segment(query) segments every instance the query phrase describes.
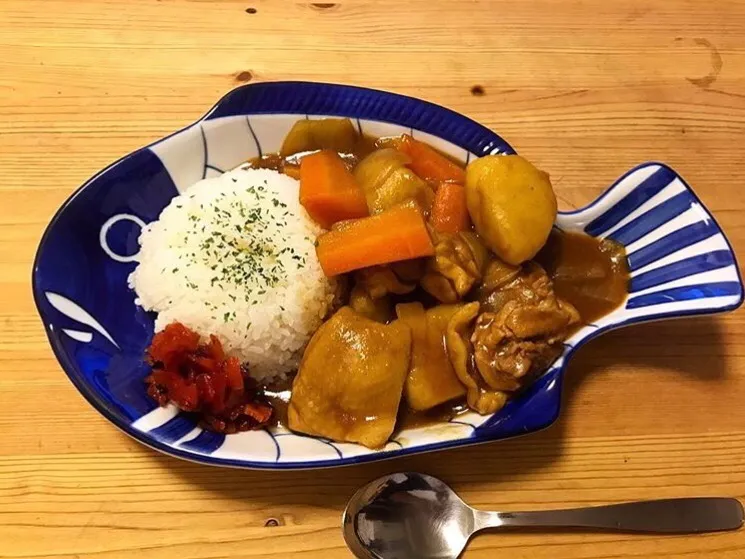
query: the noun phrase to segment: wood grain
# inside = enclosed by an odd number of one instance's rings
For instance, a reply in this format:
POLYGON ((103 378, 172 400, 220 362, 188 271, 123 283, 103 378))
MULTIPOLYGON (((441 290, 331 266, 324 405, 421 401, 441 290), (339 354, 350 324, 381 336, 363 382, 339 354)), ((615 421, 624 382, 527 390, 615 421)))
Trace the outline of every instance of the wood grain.
MULTIPOLYGON (((745 4, 741 1, 658 0, 412 1, 348 1, 320 4, 251 0, 0 0, 0 237, 0 543, 1 558, 180 559, 258 557, 349 558, 338 526, 345 501, 360 484, 386 472, 413 468, 443 477, 473 504, 487 508, 557 507, 659 497, 745 494, 745 314, 646 325, 608 335, 578 353, 567 375, 562 419, 546 432, 512 441, 358 467, 319 472, 269 473, 211 469, 158 455, 126 438, 93 411, 67 380, 51 354, 30 296, 29 277, 34 251, 47 220, 74 189, 105 164, 196 119, 232 86, 258 80, 305 79, 361 84, 419 96, 462 112, 497 130, 520 151, 551 172, 564 207, 581 207, 632 165, 652 158, 669 162, 688 179, 725 228, 741 260, 745 255, 745 190, 742 186, 741 145, 745 129, 745 4)), ((745 556, 744 533, 683 537, 633 536, 609 534, 517 532, 476 538, 465 557, 551 558, 690 557, 739 558, 745 556)))

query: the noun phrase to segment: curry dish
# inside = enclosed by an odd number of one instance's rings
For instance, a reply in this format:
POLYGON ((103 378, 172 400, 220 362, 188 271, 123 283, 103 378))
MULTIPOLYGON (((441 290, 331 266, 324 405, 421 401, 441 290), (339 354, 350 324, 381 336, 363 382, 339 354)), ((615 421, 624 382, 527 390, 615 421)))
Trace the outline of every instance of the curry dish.
POLYGON ((616 309, 627 297, 628 273, 624 248, 612 242, 554 228, 558 205, 548 175, 518 155, 484 156, 466 166, 409 135, 392 138, 372 138, 360 135, 348 119, 299 120, 287 136, 280 152, 249 161, 250 168, 273 170, 298 180, 300 204, 324 231, 315 240, 315 250, 324 274, 335 282, 335 301, 305 347, 298 369, 285 386, 249 381, 251 365, 227 358, 215 337, 205 346, 192 337, 184 363, 197 363, 217 379, 217 370, 229 372, 219 386, 223 399, 218 410, 212 384, 204 394, 195 387, 194 396, 184 407, 174 395, 173 377, 158 376, 169 353, 162 348, 178 338, 173 327, 167 343, 164 332, 157 335, 149 355, 156 372, 148 379, 150 395, 160 402, 175 401, 186 410, 207 413, 207 427, 227 433, 279 421, 294 432, 381 448, 396 430, 442 419, 465 410, 490 415, 552 365, 572 333, 616 309))

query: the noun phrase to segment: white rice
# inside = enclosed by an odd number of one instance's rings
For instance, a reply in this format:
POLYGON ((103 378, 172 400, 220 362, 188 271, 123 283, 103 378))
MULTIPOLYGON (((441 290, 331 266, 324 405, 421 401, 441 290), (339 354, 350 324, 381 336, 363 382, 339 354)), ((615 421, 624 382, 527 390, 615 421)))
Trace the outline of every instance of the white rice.
POLYGON ((129 278, 129 284, 137 293, 137 303, 146 310, 157 312, 156 332, 176 320, 205 337, 215 333, 229 354, 248 364, 254 377, 261 380, 277 377, 297 368, 302 350, 333 304, 335 283, 324 276, 315 253, 314 242, 321 230, 311 219, 299 203, 299 182, 272 170, 240 168, 217 177, 200 181, 172 200, 157 220, 145 227, 140 236, 139 264, 129 278))

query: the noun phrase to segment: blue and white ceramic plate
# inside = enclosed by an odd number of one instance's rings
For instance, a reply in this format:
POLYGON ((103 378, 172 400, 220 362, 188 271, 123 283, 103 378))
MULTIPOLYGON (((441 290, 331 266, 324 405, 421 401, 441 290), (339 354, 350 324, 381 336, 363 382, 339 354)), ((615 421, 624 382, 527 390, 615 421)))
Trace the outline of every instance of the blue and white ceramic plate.
POLYGON ((381 137, 407 132, 464 161, 492 153, 515 153, 500 136, 464 116, 424 101, 380 91, 331 84, 283 82, 242 86, 226 95, 209 113, 191 126, 119 160, 87 181, 54 216, 40 243, 33 272, 34 297, 53 350, 71 381, 96 409, 119 428, 146 445, 175 456, 207 464, 270 469, 310 468, 351 464, 501 439, 538 430, 550 425, 558 416, 563 372, 570 357, 580 345, 610 329, 654 319, 729 311, 742 304, 743 290, 733 251, 714 219, 681 177, 662 163, 645 163, 629 171, 587 208, 558 215, 559 228, 612 238, 626 246, 632 277, 626 304, 596 323, 583 328, 567 341, 564 353, 533 386, 495 415, 484 417, 471 413, 447 423, 404 431, 380 451, 298 435, 280 429, 224 436, 200 430, 189 417, 171 407, 159 408, 146 396, 143 378, 149 373, 142 356, 153 335, 153 317, 136 307, 125 278, 134 269, 140 226, 157 218, 171 198, 198 180, 226 171, 259 154, 278 151, 284 137, 297 118, 351 117, 361 131, 381 137))

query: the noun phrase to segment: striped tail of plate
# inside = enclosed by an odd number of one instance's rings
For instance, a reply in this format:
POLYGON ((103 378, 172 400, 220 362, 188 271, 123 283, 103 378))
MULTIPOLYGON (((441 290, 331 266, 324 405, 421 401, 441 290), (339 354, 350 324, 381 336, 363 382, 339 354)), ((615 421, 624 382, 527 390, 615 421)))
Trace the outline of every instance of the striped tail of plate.
POLYGON ((624 306, 600 321, 580 337, 585 338, 589 334, 634 323, 671 317, 717 313, 736 309, 743 302, 743 287, 734 252, 719 226, 686 182, 668 166, 658 163, 647 163, 634 168, 622 177, 595 202, 579 211, 560 213, 557 223, 561 229, 585 232, 595 237, 612 239, 625 246, 631 275, 628 296, 624 306))

